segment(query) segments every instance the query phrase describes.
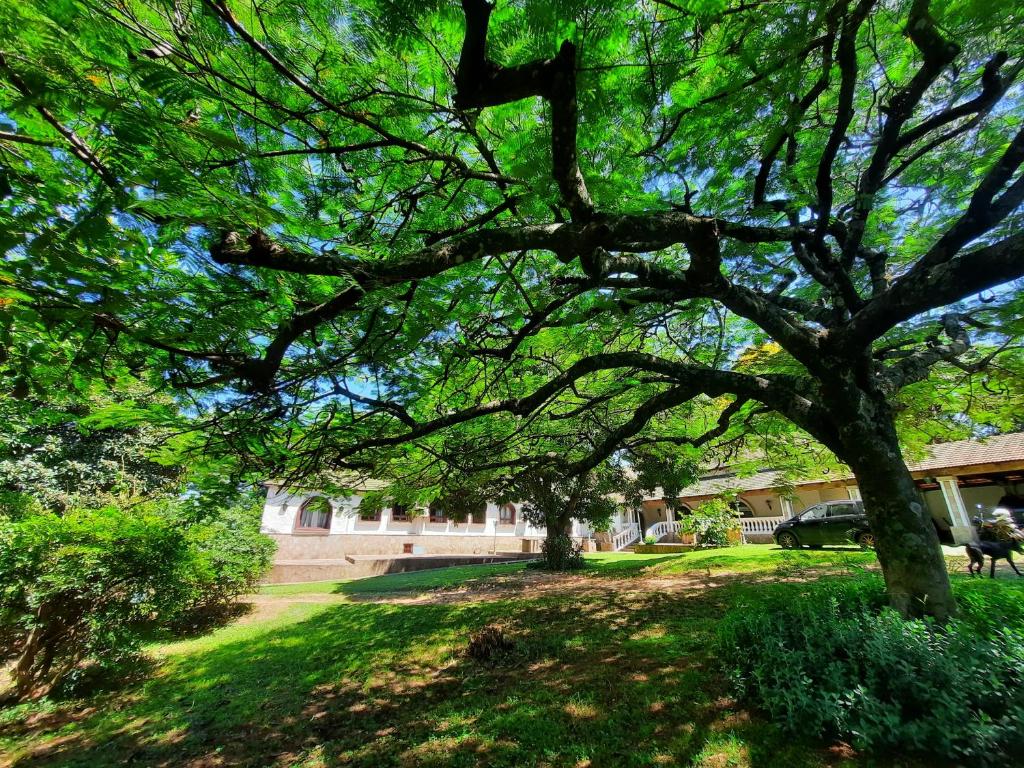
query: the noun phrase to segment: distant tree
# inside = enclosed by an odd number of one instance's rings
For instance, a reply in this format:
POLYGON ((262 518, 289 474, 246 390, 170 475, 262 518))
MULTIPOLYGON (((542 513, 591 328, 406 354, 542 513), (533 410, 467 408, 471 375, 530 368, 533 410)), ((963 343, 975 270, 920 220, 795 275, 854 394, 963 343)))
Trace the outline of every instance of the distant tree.
POLYGON ((597 528, 604 525, 618 509, 610 495, 614 489, 613 485, 593 471, 580 475, 560 476, 553 470, 525 472, 517 479, 516 486, 526 501, 522 509, 527 520, 546 529, 543 551, 545 567, 552 570, 571 570, 583 566, 581 546, 571 538, 571 524, 574 519, 597 528))
POLYGON ((192 393, 229 448, 304 471, 374 465, 383 451, 482 420, 498 435, 571 409, 607 408, 609 436, 577 469, 648 433, 655 415, 715 404, 728 422, 762 406, 787 418, 851 467, 866 502, 892 604, 906 615, 950 616, 956 611, 938 542, 902 457, 896 426, 899 393, 945 363, 982 371, 1020 342, 1024 139, 1020 118, 1024 12, 1019 3, 850 0, 808 0, 800 4, 714 1, 489 4, 483 0, 403 5, 386 0, 265 5, 238 0, 41 2, 0 6, 0 197, 0 247, 7 253, 0 278, 13 392, 55 379, 53 357, 82 373, 114 360, 192 393), (778 353, 741 359, 771 343, 778 353))
POLYGON ((88 424, 93 410, 88 402, 58 404, 41 401, 9 399, 0 403, 0 415, 6 428, 0 439, 0 508, 5 497, 11 505, 15 494, 26 494, 47 509, 63 511, 75 506, 98 506, 128 499, 152 498, 180 492, 184 474, 183 466, 156 461, 169 432, 147 423, 98 428, 88 424))

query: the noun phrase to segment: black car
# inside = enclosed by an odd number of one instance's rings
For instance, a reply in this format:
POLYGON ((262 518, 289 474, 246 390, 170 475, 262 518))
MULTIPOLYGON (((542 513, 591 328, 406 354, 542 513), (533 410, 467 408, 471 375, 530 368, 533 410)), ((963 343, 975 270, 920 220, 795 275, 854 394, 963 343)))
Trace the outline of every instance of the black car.
POLYGON ((783 548, 796 548, 804 546, 816 547, 828 544, 843 544, 852 541, 864 547, 874 547, 874 537, 870 530, 862 501, 856 500, 827 501, 810 507, 798 515, 779 524, 773 532, 773 540, 783 548))

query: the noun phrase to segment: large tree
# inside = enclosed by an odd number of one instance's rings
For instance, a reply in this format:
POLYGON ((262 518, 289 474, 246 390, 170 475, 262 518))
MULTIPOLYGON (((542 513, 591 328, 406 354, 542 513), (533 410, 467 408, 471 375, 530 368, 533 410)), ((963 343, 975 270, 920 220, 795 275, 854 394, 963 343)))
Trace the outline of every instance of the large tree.
MULTIPOLYGON (((0 5, 0 184, 6 338, 43 337, 73 369, 119 357, 138 374, 158 369, 163 382, 191 392, 237 450, 250 452, 283 434, 291 450, 276 455, 301 467, 371 465, 390 449, 484 419, 495 435, 531 420, 599 406, 608 410, 607 437, 574 466, 581 472, 626 442, 673 440, 647 423, 659 413, 714 406, 725 423, 766 407, 804 429, 853 469, 865 500, 893 605, 907 615, 949 616, 955 609, 937 540, 900 453, 892 406, 902 388, 923 381, 938 362, 978 371, 1015 346, 1022 311, 1014 282, 1024 275, 1021 79, 1024 11, 1018 4, 968 0, 810 0, 797 4, 723 0, 485 3, 291 0, 44 0, 0 5)), ((5 366, 22 390, 52 366, 37 344, 6 342, 5 366)))

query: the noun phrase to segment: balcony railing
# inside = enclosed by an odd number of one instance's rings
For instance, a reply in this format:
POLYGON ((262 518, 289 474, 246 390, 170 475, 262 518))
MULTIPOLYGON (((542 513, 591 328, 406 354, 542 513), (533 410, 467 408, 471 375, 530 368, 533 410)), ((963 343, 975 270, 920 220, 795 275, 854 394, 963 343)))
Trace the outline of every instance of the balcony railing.
POLYGON ((679 534, 681 530, 681 523, 678 521, 661 521, 650 526, 645 532, 644 538, 645 542, 649 537, 654 537, 656 541, 661 541, 662 538, 672 534, 679 534))
POLYGON ((758 534, 762 535, 766 534, 770 535, 778 524, 787 518, 781 517, 762 517, 740 518, 741 528, 744 534, 758 534))

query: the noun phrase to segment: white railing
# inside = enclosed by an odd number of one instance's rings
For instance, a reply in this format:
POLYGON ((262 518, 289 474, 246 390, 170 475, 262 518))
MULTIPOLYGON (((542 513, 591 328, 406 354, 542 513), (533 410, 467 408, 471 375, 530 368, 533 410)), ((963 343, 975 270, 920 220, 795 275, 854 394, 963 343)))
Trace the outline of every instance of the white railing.
POLYGON ((787 518, 781 517, 761 517, 741 518, 740 522, 743 534, 771 534, 777 525, 787 518))
POLYGON ((612 546, 614 551, 619 551, 628 546, 634 543, 640 539, 640 529, 638 524, 634 523, 629 523, 625 528, 612 535, 612 546))
POLYGON ((656 541, 660 541, 662 538, 671 534, 678 534, 681 530, 681 523, 678 521, 661 521, 650 526, 645 532, 644 538, 645 542, 649 537, 654 537, 656 541))

